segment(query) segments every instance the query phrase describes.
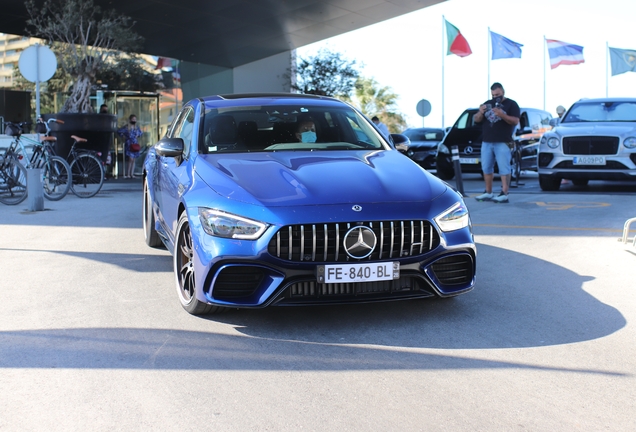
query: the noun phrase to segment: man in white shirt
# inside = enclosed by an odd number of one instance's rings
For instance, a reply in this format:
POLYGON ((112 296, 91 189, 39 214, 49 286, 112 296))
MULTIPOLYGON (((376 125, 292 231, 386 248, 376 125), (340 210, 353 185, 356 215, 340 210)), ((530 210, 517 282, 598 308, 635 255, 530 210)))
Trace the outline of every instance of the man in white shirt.
POLYGON ((388 128, 384 123, 380 122, 379 118, 376 116, 372 116, 372 121, 380 131, 384 137, 388 139, 389 137, 389 132, 388 128))

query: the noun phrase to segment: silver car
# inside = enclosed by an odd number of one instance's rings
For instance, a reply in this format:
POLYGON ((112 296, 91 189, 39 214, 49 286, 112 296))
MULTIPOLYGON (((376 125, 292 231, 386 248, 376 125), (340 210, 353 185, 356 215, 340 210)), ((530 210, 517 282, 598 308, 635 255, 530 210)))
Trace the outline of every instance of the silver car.
POLYGON ((545 191, 555 191, 559 189, 562 179, 570 179, 575 186, 586 186, 590 180, 615 180, 636 179, 636 98, 602 98, 598 99, 582 99, 572 105, 555 128, 544 134, 540 141, 538 157, 538 169, 540 188, 545 191))

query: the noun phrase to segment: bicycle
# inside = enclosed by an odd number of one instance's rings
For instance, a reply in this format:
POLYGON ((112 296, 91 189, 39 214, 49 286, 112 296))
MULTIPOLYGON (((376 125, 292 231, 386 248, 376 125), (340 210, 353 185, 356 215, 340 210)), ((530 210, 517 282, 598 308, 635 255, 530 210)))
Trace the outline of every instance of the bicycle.
POLYGON ((80 198, 89 198, 95 196, 101 189, 104 182, 105 173, 102 161, 99 157, 101 154, 93 150, 83 149, 76 147, 80 143, 87 142, 87 140, 78 136, 72 135, 74 142, 66 159, 70 161, 70 170, 72 177, 71 188, 71 192, 80 198))
POLYGON ((27 173, 26 169, 19 161, 17 157, 12 154, 13 151, 10 146, 5 152, 0 160, 0 202, 6 205, 16 205, 27 199, 27 173))
MULTIPOLYGON (((33 152, 30 158, 26 159, 26 168, 33 168, 42 169, 43 196, 49 200, 54 201, 59 200, 66 196, 71 187, 70 180, 70 166, 63 158, 56 156, 52 144, 57 139, 48 135, 49 131, 48 123, 45 123, 39 118, 36 128, 37 133, 42 133, 46 129, 45 135, 38 141, 22 135, 23 127, 31 123, 23 122, 18 124, 7 122, 7 127, 5 131, 9 135, 15 137, 6 152, 5 156, 15 160, 18 164, 28 154, 23 139, 34 146, 33 152)), ((24 196, 20 202, 26 198, 27 191, 25 190, 24 196)), ((17 199, 10 199, 9 201, 15 202, 17 199)), ((49 121, 57 121, 54 119, 50 119, 49 121)))

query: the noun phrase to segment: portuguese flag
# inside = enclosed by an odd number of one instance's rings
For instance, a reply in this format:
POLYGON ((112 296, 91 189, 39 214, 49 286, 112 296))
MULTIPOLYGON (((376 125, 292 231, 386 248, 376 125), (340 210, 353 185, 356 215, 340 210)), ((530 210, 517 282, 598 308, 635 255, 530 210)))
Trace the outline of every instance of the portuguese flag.
POLYGON ((445 20, 447 39, 447 55, 454 54, 461 57, 465 57, 473 53, 472 52, 468 43, 457 27, 456 27, 447 21, 445 20))

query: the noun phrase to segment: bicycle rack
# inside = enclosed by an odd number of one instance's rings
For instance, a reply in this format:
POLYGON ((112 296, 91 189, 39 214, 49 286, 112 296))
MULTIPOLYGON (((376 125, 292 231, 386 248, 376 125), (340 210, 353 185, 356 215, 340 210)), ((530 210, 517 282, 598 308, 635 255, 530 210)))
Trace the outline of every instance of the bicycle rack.
MULTIPOLYGON (((636 217, 627 220, 624 225, 623 233, 622 238, 622 242, 623 244, 627 244, 629 240, 628 237, 630 229, 631 224, 636 222, 636 217)), ((636 248, 636 235, 632 240, 632 246, 636 248)))

